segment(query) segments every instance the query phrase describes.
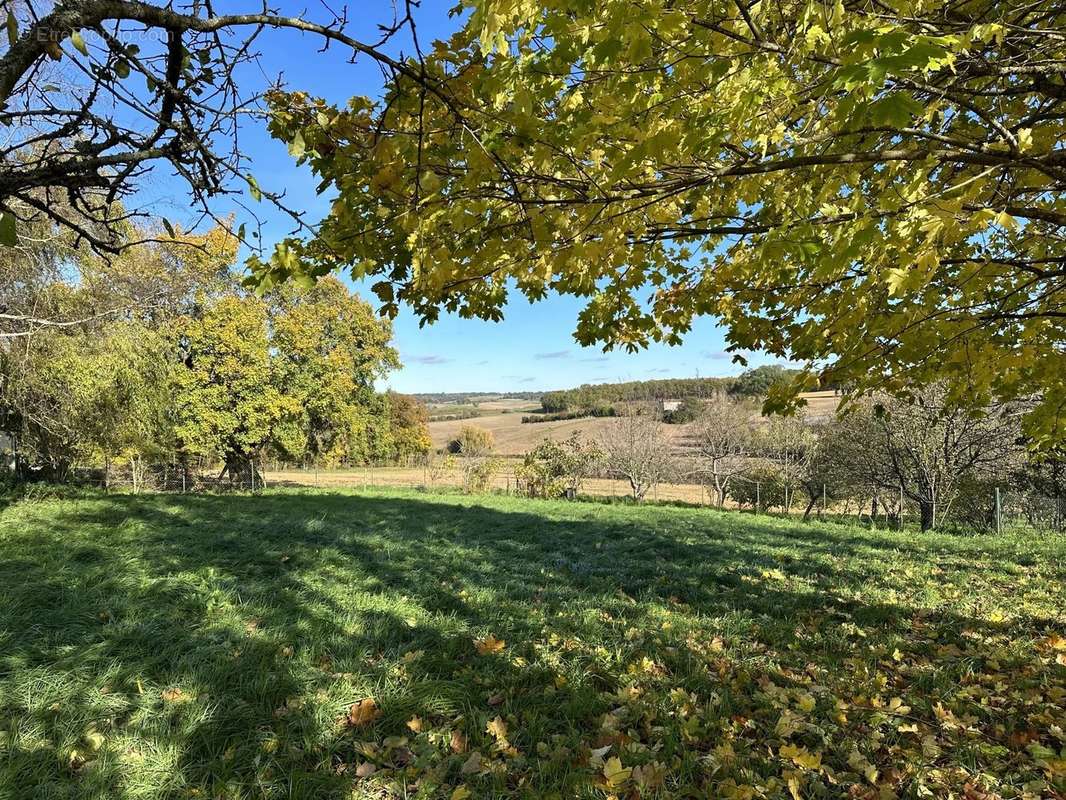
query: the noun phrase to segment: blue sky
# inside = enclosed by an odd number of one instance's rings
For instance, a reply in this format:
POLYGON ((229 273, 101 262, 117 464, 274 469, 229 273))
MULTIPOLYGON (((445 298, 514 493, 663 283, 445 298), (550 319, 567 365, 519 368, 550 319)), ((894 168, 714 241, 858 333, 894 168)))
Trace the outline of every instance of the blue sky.
MULTIPOLYGON (((513 296, 500 323, 470 320, 444 314, 436 324, 421 328, 413 314, 403 310, 394 323, 395 342, 405 366, 383 383, 402 392, 528 391, 564 388, 590 382, 737 374, 741 370, 724 351, 723 335, 712 318, 698 321, 681 347, 656 346, 635 354, 579 347, 571 336, 583 302, 576 298, 551 296, 533 305, 519 295, 513 296)), ((248 68, 242 77, 246 86, 260 88, 280 74, 287 86, 343 103, 352 95, 378 95, 382 80, 378 68, 369 59, 361 58, 351 65, 340 51, 318 53, 319 39, 291 32, 267 31, 260 39, 261 69, 248 68)), ((284 145, 271 139, 260 122, 245 124, 240 147, 251 160, 253 174, 264 189, 285 190, 287 203, 317 221, 328 211, 328 197, 316 195, 309 168, 295 166, 284 145)), ((166 177, 161 175, 140 194, 162 215, 179 222, 189 215, 188 204, 166 177)), ((453 2, 425 0, 416 20, 424 49, 431 40, 447 35, 459 23, 446 15, 453 2)), ((353 6, 350 32, 370 42, 378 38, 377 23, 391 21, 393 5, 382 0, 370 0, 353 6)), ((267 246, 288 233, 292 223, 263 204, 258 207, 264 219, 263 238, 267 246)), ((284 1, 279 9, 282 14, 299 15, 306 7, 308 19, 324 19, 317 5, 299 6, 284 1)), ((759 355, 748 357, 752 367, 772 361, 759 355)), ((374 302, 366 287, 355 285, 363 296, 374 302)), ((397 43, 392 50, 409 49, 408 42, 397 43)))

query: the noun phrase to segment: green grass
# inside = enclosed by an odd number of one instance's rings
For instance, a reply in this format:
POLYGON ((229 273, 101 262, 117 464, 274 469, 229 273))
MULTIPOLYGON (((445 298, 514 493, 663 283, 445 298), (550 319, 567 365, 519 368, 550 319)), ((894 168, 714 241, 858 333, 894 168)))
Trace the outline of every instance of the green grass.
POLYGON ((348 493, 279 491, 260 496, 101 496, 19 503, 0 511, 0 798, 259 798, 412 797, 504 797, 1055 797, 1066 791, 1066 651, 1065 540, 896 534, 691 509, 438 496, 401 491, 348 493), (351 704, 372 697, 381 716, 360 727, 345 722, 351 704), (506 641, 498 652, 479 653, 474 641, 490 636, 506 641))

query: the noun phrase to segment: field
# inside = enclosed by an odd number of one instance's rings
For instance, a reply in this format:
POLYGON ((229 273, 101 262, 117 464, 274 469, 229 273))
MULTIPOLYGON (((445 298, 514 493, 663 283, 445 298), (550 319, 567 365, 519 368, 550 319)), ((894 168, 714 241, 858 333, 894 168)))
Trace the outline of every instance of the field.
POLYGON ((464 417, 475 417, 497 415, 504 415, 505 412, 517 414, 535 412, 541 408, 540 402, 520 398, 502 397, 478 400, 476 403, 472 402, 463 403, 453 402, 428 403, 427 408, 431 420, 439 420, 443 418, 455 416, 464 417))
POLYGON ((0 514, 0 799, 35 798, 727 797, 1057 797, 1064 786, 1066 541, 896 535, 680 508, 537 501, 382 490, 364 493, 278 491, 259 496, 87 496, 14 504, 0 514))
MULTIPOLYGON (((586 439, 595 438, 599 432, 617 421, 610 418, 588 418, 531 424, 521 422, 523 414, 517 412, 517 408, 530 408, 529 401, 503 399, 499 401, 483 402, 479 406, 483 415, 472 419, 450 420, 434 420, 428 423, 433 446, 437 448, 443 447, 456 437, 462 426, 473 425, 492 431, 495 439, 497 453, 506 456, 522 455, 549 436, 557 441, 568 437, 576 432, 586 439), (486 413, 494 403, 512 403, 512 413, 486 413)), ((813 415, 825 415, 833 412, 839 399, 831 392, 813 392, 802 395, 808 400, 807 413, 813 415)), ((672 437, 681 438, 689 430, 688 426, 679 425, 666 427, 672 437)), ((431 408, 431 414, 440 414, 445 406, 436 405, 431 408)))
MULTIPOLYGON (((262 476, 270 487, 343 488, 397 487, 402 488, 457 489, 463 486, 464 477, 461 469, 452 469, 432 477, 424 467, 389 466, 323 470, 303 469, 281 469, 267 472, 262 476)), ((652 488, 647 499, 655 501, 673 501, 694 504, 711 504, 712 496, 704 486, 693 483, 663 483, 652 488)), ((632 490, 628 481, 608 478, 585 478, 581 484, 581 494, 588 497, 601 498, 621 498, 631 496, 632 490)), ((487 488, 504 492, 516 492, 517 484, 515 469, 521 462, 516 458, 503 459, 501 468, 493 474, 487 488)), ((731 508, 735 505, 730 499, 726 501, 731 508)))

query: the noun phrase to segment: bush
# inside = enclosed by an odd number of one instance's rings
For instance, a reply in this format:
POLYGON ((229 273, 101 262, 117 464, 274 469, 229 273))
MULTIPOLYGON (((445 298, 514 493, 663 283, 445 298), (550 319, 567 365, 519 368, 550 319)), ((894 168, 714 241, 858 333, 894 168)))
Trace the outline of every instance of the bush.
POLYGON ((728 492, 729 497, 741 506, 761 510, 777 507, 785 507, 785 487, 778 469, 770 464, 760 464, 748 468, 731 481, 728 492))
POLYGON ((550 438, 540 443, 525 455, 523 462, 516 470, 516 476, 524 485, 525 491, 530 497, 553 498, 579 491, 582 482, 599 458, 599 450, 593 443, 582 443, 576 433, 560 444, 550 438))
POLYGON ((465 425, 461 429, 457 437, 450 442, 447 449, 451 453, 467 457, 481 457, 490 454, 494 447, 494 437, 490 431, 473 425, 465 425))
POLYGON ((462 467, 463 471, 463 488, 466 493, 481 492, 489 488, 493 477, 500 467, 500 463, 498 459, 476 457, 464 459, 462 467))

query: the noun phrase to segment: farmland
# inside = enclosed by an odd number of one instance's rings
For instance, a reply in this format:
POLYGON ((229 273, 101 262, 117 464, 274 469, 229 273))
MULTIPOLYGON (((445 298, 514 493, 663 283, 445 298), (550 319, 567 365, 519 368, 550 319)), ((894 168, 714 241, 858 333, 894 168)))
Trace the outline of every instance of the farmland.
MULTIPOLYGON (((490 431, 495 439, 497 454, 505 456, 518 456, 527 452, 540 442, 550 437, 557 440, 564 439, 577 432, 584 438, 595 438, 599 432, 615 423, 610 417, 591 417, 533 424, 522 422, 522 415, 517 409, 531 409, 531 403, 526 400, 509 400, 505 398, 478 404, 484 415, 468 419, 431 420, 429 428, 433 446, 438 449, 446 446, 465 425, 475 425, 490 431), (508 408, 510 413, 490 413, 493 409, 508 408)), ((839 399, 833 392, 813 392, 802 395, 807 401, 806 413, 816 416, 832 413, 839 399)), ((670 426, 669 433, 674 440, 682 439, 688 429, 684 426, 670 426)), ((431 417, 447 406, 435 405, 430 408, 431 417)))
POLYGON ((275 492, 254 496, 81 495, 9 505, 0 515, 0 797, 244 798, 525 797, 920 797, 1053 798, 1064 786, 1066 540, 881 532, 688 509, 441 495, 393 490, 275 492))

